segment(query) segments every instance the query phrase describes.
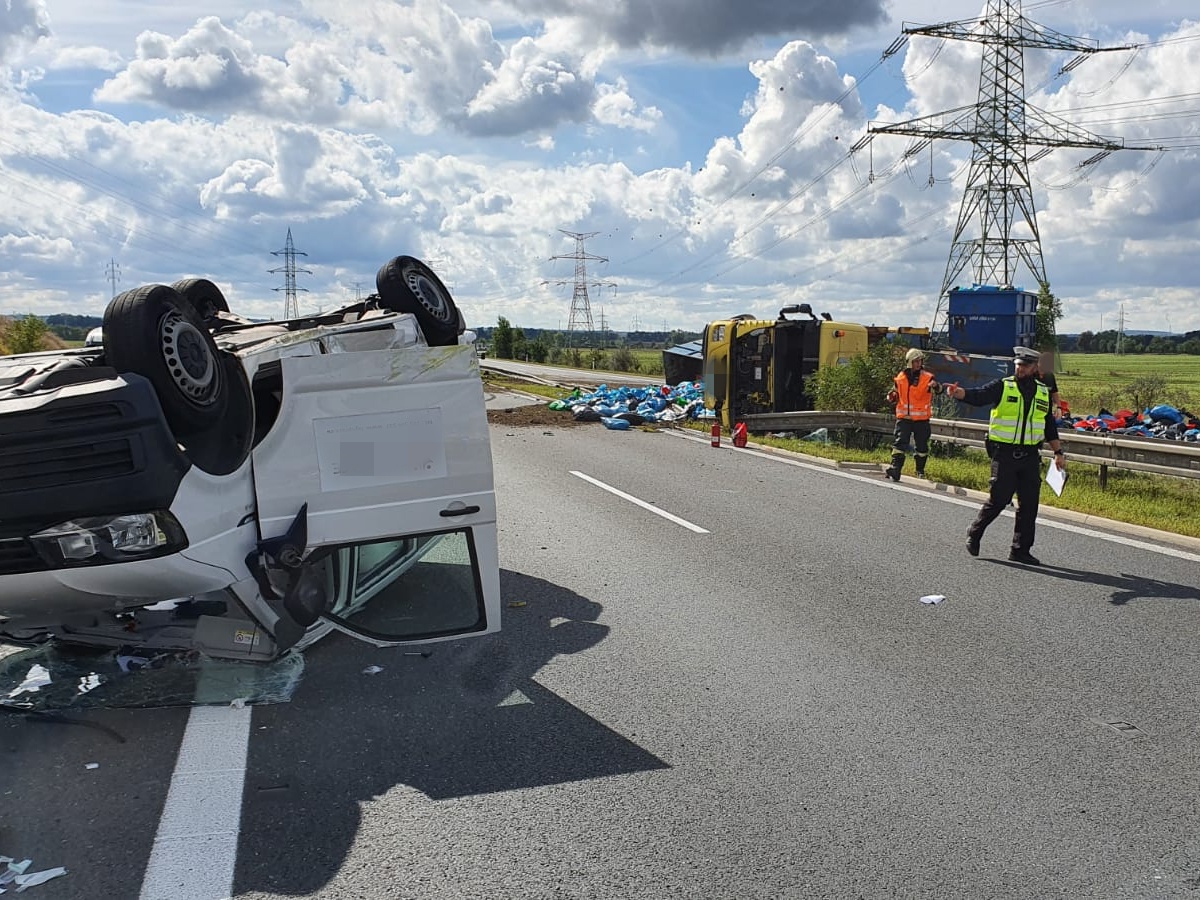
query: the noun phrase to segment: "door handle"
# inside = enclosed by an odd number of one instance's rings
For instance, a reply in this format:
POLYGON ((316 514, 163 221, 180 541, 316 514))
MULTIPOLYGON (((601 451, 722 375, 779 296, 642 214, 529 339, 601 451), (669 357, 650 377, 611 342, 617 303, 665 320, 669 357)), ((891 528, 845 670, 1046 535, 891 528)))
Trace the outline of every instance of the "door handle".
POLYGON ((440 511, 439 515, 442 517, 455 517, 473 514, 480 512, 480 508, 477 504, 470 506, 464 506, 457 508, 447 508, 440 511))

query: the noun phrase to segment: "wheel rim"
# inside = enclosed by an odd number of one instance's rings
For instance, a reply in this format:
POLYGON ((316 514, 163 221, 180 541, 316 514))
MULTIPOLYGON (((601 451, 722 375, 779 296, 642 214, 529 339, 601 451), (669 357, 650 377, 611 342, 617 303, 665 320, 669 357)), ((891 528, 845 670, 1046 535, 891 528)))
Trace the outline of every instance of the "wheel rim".
POLYGON ((216 361, 205 340, 205 334, 198 329, 177 312, 170 312, 162 318, 160 326, 160 344, 168 372, 173 382, 183 395, 198 405, 207 406, 214 402, 217 395, 216 388, 217 373, 216 361))
POLYGON ((404 277, 406 284, 421 305, 434 317, 443 324, 449 324, 450 317, 449 308, 443 293, 433 281, 424 273, 416 269, 410 269, 405 272, 404 277))

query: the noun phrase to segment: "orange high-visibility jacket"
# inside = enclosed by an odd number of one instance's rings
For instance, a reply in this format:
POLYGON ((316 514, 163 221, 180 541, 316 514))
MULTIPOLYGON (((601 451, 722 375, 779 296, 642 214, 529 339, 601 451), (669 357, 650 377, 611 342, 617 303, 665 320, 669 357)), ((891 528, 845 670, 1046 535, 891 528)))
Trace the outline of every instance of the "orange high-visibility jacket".
POLYGON ((899 399, 896 406, 896 418, 916 420, 929 420, 932 415, 932 395, 931 384, 934 379, 931 373, 922 369, 915 384, 910 382, 905 370, 897 374, 894 380, 899 399))

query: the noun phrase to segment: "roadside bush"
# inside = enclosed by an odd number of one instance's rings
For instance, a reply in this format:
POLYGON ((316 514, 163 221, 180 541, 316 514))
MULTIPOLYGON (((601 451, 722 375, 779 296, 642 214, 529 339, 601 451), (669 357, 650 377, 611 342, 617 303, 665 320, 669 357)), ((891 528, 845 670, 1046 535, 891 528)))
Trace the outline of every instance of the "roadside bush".
POLYGON ((868 349, 867 354, 852 359, 847 366, 825 367, 818 371, 816 378, 810 380, 807 387, 816 410, 848 410, 884 413, 893 411, 885 396, 893 385, 894 376, 905 366, 904 356, 909 348, 905 345, 883 341, 868 349))
POLYGON ((1164 402, 1167 386, 1166 378, 1156 375, 1146 375, 1138 378, 1126 385, 1124 389, 1124 394, 1129 397, 1132 409, 1139 412, 1154 405, 1164 402))
MULTIPOLYGON (((0 337, 0 342, 6 347, 5 352, 16 354, 36 352, 47 348, 47 339, 50 334, 47 324, 37 316, 26 315, 18 319, 9 320, 0 337)), ((52 346, 63 346, 61 341, 55 340, 52 346)))
POLYGON ((611 351, 610 356, 610 366, 613 371, 622 372, 636 372, 640 369, 637 359, 627 346, 620 346, 611 351))

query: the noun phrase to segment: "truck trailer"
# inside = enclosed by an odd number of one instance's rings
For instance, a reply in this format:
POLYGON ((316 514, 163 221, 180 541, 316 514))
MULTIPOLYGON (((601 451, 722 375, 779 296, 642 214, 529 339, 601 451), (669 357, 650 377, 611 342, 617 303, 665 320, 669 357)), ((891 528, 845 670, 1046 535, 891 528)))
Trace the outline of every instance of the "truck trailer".
MULTIPOLYGON (((810 411, 814 405, 806 386, 822 367, 847 365, 879 341, 896 341, 926 351, 925 367, 940 382, 976 386, 1011 373, 1011 346, 1033 344, 1037 295, 1017 288, 976 285, 969 288, 955 288, 949 292, 949 337, 956 347, 932 349, 932 337, 928 328, 864 325, 833 320, 829 314, 815 315, 808 303, 784 307, 775 321, 742 315, 709 323, 705 328, 701 349, 706 407, 713 411, 723 430, 731 432, 735 423, 743 420, 754 431, 753 417, 760 414, 810 411)), ((987 419, 988 410, 941 397, 935 407, 935 416, 946 418, 987 419)))

